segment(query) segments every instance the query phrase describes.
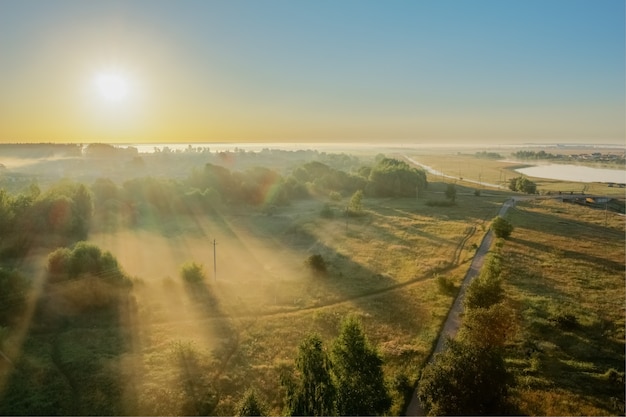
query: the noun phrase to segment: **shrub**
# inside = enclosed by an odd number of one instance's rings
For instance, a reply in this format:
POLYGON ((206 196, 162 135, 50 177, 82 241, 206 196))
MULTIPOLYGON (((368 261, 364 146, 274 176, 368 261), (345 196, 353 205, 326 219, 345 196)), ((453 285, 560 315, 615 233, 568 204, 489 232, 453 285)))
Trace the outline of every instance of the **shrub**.
POLYGON ((327 266, 325 261, 320 254, 315 254, 310 256, 309 256, 305 262, 306 265, 313 271, 320 274, 327 274, 327 266))
POLYGON ((340 193, 336 191, 331 191, 329 194, 329 199, 336 202, 340 201, 342 197, 340 193))
POLYGON ((492 228, 496 236, 496 237, 507 238, 510 236, 514 228, 513 225, 503 218, 498 215, 492 222, 492 228))
POLYGON ((439 275, 437 275, 436 278, 438 288, 440 292, 446 294, 450 295, 454 293, 455 287, 454 283, 447 277, 439 275))
POLYGON ((204 268, 202 264, 198 264, 194 262, 190 262, 185 264, 181 267, 181 276, 185 282, 190 283, 197 283, 201 282, 205 279, 206 275, 205 276, 204 268))

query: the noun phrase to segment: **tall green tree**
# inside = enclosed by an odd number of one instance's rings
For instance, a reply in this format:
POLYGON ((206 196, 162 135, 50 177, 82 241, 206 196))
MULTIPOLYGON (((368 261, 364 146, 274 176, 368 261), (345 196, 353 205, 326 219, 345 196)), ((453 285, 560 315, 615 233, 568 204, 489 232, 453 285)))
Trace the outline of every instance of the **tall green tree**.
POLYGON ((447 184, 447 185, 445 193, 446 197, 447 198, 453 202, 455 201, 457 191, 455 185, 452 183, 447 184))
POLYGON ((348 208, 348 213, 352 215, 358 215, 362 213, 363 205, 362 206, 363 195, 363 191, 361 190, 357 190, 352 196, 349 203, 348 208))
POLYGON ((536 183, 523 176, 512 178, 509 181, 509 188, 513 191, 518 191, 523 192, 528 194, 532 194, 536 193, 536 183))
POLYGON ((373 167, 369 175, 368 194, 380 197, 415 197, 418 190, 427 189, 426 173, 422 170, 411 167, 406 162, 391 158, 383 158, 378 161, 377 165, 373 167))
POLYGON ((245 393, 244 397, 238 405, 236 416, 265 416, 265 406, 259 398, 254 390, 249 390, 245 393))
POLYGON ((337 411, 339 415, 378 415, 386 413, 391 405, 391 399, 385 386, 382 366, 383 362, 379 354, 366 338, 361 324, 357 318, 350 316, 342 324, 340 334, 334 342, 331 355, 333 366, 334 381, 337 388, 337 411))
POLYGON ((331 364, 320 337, 316 335, 309 335, 300 343, 298 356, 296 360, 296 367, 298 375, 297 381, 289 381, 287 388, 287 407, 290 415, 317 416, 332 415, 336 413, 335 406, 336 391, 331 376, 331 364))
POLYGON ((488 415, 507 414, 511 411, 508 401, 509 387, 512 380, 510 375, 507 371, 502 357, 498 349, 481 347, 456 341, 448 340, 448 345, 446 350, 436 356, 435 361, 426 366, 419 381, 418 394, 421 403, 429 415, 488 415))

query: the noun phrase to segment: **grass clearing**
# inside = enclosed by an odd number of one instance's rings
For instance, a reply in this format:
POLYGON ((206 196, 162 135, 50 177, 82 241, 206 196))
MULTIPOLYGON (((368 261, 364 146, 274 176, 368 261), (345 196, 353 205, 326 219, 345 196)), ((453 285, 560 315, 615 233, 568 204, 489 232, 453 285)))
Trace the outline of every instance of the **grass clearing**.
POLYGON ((516 343, 508 349, 508 363, 515 371, 518 382, 517 394, 521 413, 525 414, 552 415, 582 414, 589 415, 611 415, 624 412, 624 333, 625 319, 624 268, 625 262, 624 243, 624 217, 609 212, 607 219, 602 211, 552 200, 538 200, 518 204, 509 214, 509 218, 516 228, 512 236, 502 247, 503 273, 506 293, 518 310, 522 330, 516 343), (618 377, 607 377, 615 371, 618 377))

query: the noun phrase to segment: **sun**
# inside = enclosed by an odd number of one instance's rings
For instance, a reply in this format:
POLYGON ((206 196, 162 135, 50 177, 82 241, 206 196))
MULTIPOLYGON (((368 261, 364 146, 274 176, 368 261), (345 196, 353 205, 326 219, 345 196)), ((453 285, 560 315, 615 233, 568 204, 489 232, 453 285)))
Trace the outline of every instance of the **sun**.
POLYGON ((124 100, 129 95, 129 83, 127 78, 120 73, 108 72, 106 73, 99 73, 95 79, 95 83, 100 96, 108 101, 117 102, 124 100))

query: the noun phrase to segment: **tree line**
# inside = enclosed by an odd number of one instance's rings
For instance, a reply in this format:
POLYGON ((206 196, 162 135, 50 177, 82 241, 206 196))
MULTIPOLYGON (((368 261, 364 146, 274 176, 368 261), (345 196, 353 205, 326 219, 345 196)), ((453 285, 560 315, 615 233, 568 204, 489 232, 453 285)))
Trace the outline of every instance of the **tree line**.
POLYGON ((511 340, 517 330, 515 312, 510 306, 503 302, 504 294, 501 276, 501 261, 498 254, 490 253, 479 275, 468 287, 464 304, 465 309, 462 326, 456 339, 448 339, 446 349, 437 355, 434 360, 424 368, 418 386, 418 396, 428 415, 509 415, 516 413, 509 393, 514 383, 513 375, 507 370, 504 360, 504 348, 506 343, 511 340))

